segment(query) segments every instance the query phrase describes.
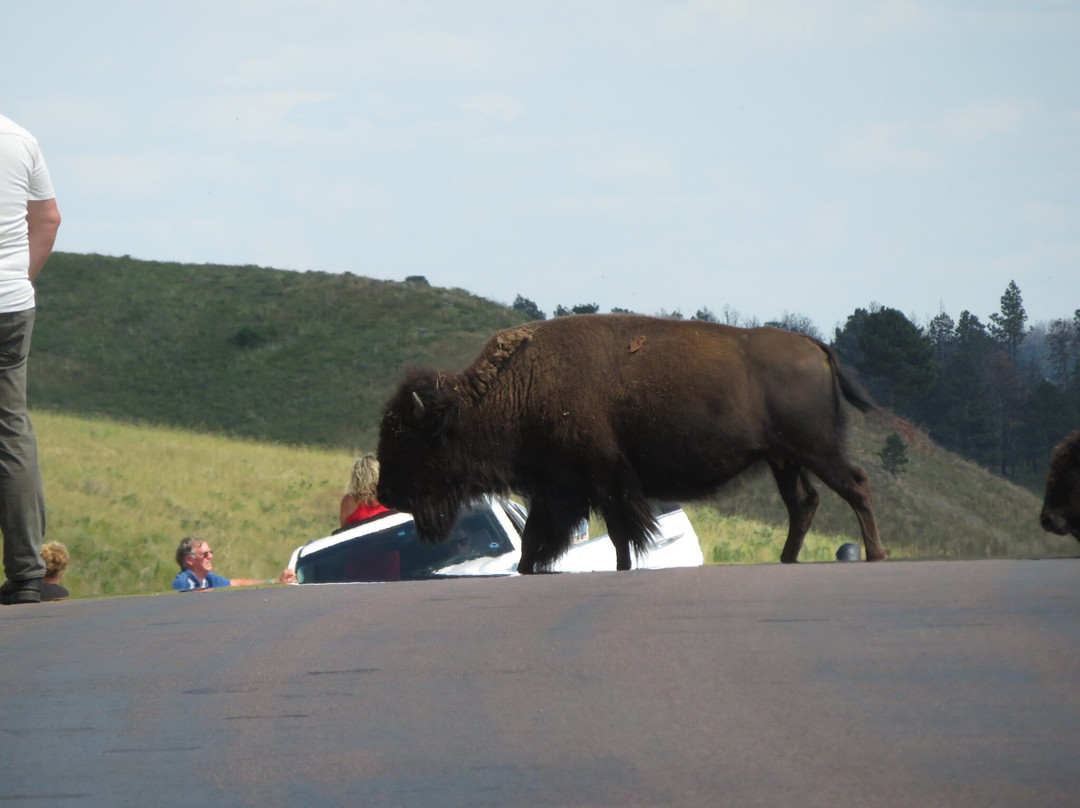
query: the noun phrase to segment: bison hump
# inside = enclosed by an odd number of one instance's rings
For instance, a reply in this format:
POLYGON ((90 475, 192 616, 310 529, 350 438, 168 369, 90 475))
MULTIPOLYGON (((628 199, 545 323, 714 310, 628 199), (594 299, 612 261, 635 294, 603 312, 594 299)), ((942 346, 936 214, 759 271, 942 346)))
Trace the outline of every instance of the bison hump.
POLYGON ((505 363, 522 345, 531 340, 537 324, 531 323, 519 327, 499 332, 490 339, 472 365, 466 372, 472 387, 477 396, 483 395, 495 380, 505 363))

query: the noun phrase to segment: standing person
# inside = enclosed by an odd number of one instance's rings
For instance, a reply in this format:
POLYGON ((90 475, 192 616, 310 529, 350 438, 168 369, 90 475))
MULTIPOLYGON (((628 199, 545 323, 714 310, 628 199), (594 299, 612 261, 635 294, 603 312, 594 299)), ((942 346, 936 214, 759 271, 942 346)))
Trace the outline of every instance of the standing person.
POLYGON ((389 510, 377 501, 376 494, 380 469, 379 463, 374 454, 368 453, 355 461, 352 471, 349 486, 341 501, 339 521, 341 527, 360 522, 389 510))
POLYGON ((51 253, 61 221, 49 173, 37 141, 30 133, 0 114, 0 531, 3 535, 3 562, 7 581, 0 587, 0 604, 40 603, 45 566, 40 554, 45 532, 45 505, 35 434, 26 409, 26 366, 35 314, 34 280, 51 253))
POLYGON ((295 573, 288 569, 284 570, 277 580, 255 579, 228 579, 213 572, 213 552, 204 538, 195 536, 183 539, 177 549, 176 558, 180 571, 174 579, 172 589, 182 592, 236 586, 249 586, 270 583, 297 583, 295 573))

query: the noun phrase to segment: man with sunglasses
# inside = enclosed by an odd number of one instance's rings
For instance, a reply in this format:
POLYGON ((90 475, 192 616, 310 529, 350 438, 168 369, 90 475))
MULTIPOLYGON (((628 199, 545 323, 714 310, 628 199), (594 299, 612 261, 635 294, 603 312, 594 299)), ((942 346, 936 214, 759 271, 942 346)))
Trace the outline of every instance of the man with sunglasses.
POLYGON ((296 583, 295 573, 286 569, 276 581, 263 579, 229 579, 213 572, 213 552, 204 538, 195 536, 183 539, 177 549, 176 558, 180 571, 173 581, 172 588, 180 592, 236 586, 249 586, 270 583, 296 583))

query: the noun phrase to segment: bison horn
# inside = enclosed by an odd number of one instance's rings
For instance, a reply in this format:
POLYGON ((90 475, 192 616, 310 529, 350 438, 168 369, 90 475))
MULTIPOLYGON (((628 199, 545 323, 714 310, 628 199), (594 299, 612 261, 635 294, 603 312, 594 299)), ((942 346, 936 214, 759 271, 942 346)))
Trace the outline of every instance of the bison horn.
POLYGON ((414 391, 412 395, 414 406, 413 414, 416 421, 420 421, 423 419, 425 412, 425 406, 419 395, 414 391))

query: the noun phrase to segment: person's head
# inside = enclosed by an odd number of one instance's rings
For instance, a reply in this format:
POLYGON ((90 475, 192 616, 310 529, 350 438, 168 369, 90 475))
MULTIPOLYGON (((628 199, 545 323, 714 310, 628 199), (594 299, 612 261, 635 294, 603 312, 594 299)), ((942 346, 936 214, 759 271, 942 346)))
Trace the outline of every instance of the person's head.
POLYGON ((453 530, 448 541, 451 550, 456 553, 463 553, 470 549, 471 541, 471 536, 470 532, 466 527, 459 523, 453 530))
POLYGON ((213 553, 205 539, 196 536, 184 538, 177 549, 176 559, 181 570, 190 570, 201 579, 205 578, 207 573, 213 570, 213 553))
POLYGON ((356 460, 353 466, 351 476, 348 493, 367 504, 374 504, 377 500, 377 488, 379 476, 379 462, 374 454, 368 453, 356 460))
POLYGON ((65 571, 69 563, 69 554, 66 547, 62 543, 53 541, 43 545, 41 551, 41 556, 46 568, 46 578, 58 580, 65 571))

